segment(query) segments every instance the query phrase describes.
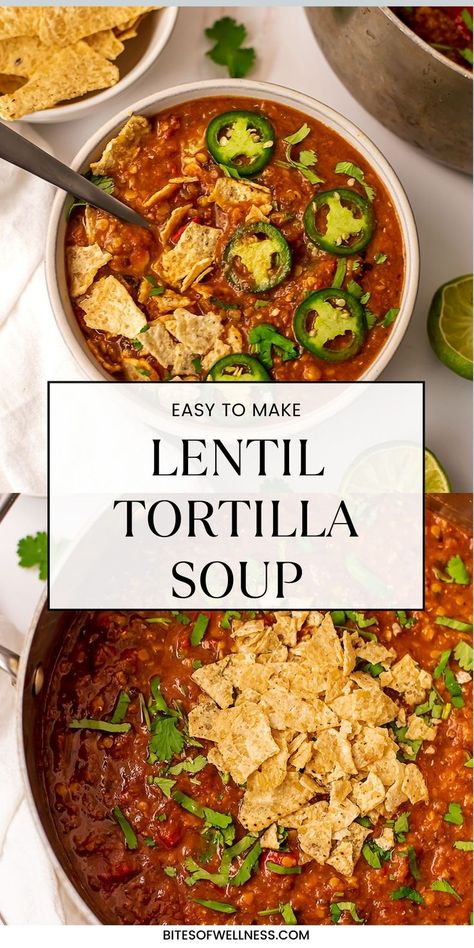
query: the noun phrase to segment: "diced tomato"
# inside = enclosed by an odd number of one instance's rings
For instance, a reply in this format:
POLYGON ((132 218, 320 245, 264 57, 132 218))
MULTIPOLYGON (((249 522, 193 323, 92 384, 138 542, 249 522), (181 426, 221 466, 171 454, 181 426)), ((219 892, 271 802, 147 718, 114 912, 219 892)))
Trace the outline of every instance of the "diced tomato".
POLYGON ((179 825, 170 823, 164 823, 159 826, 158 831, 158 835, 162 843, 169 848, 173 848, 180 842, 182 835, 182 829, 179 825))

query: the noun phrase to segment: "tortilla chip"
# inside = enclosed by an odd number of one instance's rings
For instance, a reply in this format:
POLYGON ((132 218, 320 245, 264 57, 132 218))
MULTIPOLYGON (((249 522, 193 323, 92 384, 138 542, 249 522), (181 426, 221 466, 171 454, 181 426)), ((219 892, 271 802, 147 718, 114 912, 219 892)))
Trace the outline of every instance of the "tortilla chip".
POLYGON ((31 35, 37 33, 39 17, 41 11, 41 7, 6 7, 0 6, 0 40, 4 40, 13 37, 31 35))
POLYGON ((313 628, 311 637, 302 640, 295 648, 295 653, 312 664, 315 671, 327 672, 337 667, 342 667, 343 661, 343 653, 339 637, 334 627, 330 614, 328 612, 321 623, 313 628))
POLYGON ((352 785, 351 781, 345 777, 332 782, 330 790, 330 804, 331 810, 334 810, 336 806, 344 801, 351 791, 352 785))
POLYGON ((389 827, 384 827, 383 831, 378 837, 374 838, 374 843, 381 849, 385 851, 391 850, 395 843, 395 839, 393 830, 389 827))
POLYGON ((384 808, 388 815, 390 815, 398 809, 401 805, 407 801, 408 797, 402 788, 405 777, 405 769, 404 765, 397 761, 399 766, 397 776, 394 782, 388 787, 384 803, 384 808))
POLYGON ((280 846, 280 841, 278 835, 278 826, 274 823, 266 830, 260 838, 259 842, 262 849, 266 849, 279 850, 280 846))
POLYGON ((189 374, 194 372, 192 361, 192 352, 184 345, 175 341, 167 330, 161 318, 148 324, 148 329, 140 337, 143 346, 162 366, 170 369, 172 375, 189 374))
POLYGON ((266 716, 258 707, 248 702, 222 712, 219 721, 219 727, 225 729, 225 737, 219 740, 219 750, 223 758, 225 770, 229 772, 237 784, 243 784, 252 773, 269 757, 275 754, 278 750, 278 746, 274 740, 266 716))
POLYGON ((110 141, 106 146, 101 157, 98 161, 91 163, 90 167, 93 173, 99 175, 107 173, 113 174, 119 168, 123 162, 128 163, 130 159, 131 152, 138 146, 142 137, 149 131, 151 127, 149 122, 145 117, 132 115, 115 138, 110 141))
POLYGON ((352 755, 350 742, 339 731, 331 729, 321 732, 314 744, 313 755, 307 769, 315 777, 334 772, 338 777, 358 773, 352 755))
POLYGON ((240 809, 239 820, 245 828, 252 832, 259 832, 267 827, 273 822, 281 823, 288 814, 293 813, 310 800, 317 788, 315 783, 307 776, 290 772, 279 787, 260 792, 246 792, 240 809))
POLYGON ((392 649, 389 650, 379 643, 373 642, 367 642, 356 648, 356 657, 364 660, 372 664, 382 664, 388 668, 391 664, 396 655, 395 651, 392 649))
POLYGON ((387 729, 379 727, 363 727, 359 735, 357 735, 352 744, 352 752, 354 761, 358 770, 366 770, 372 767, 376 762, 381 760, 388 751, 393 750, 394 752, 398 749, 387 729))
POLYGON ((214 701, 207 699, 202 701, 189 712, 188 719, 188 730, 191 737, 204 739, 212 741, 216 740, 216 733, 218 726, 220 711, 214 701))
POLYGON ((360 814, 360 808, 352 801, 348 800, 344 800, 335 805, 330 805, 327 814, 327 819, 330 823, 332 827, 333 833, 338 833, 342 830, 350 826, 353 822, 360 814))
POLYGON ((165 246, 167 244, 170 238, 181 225, 186 216, 193 206, 190 202, 174 209, 168 218, 165 224, 160 231, 160 236, 163 243, 165 246))
POLYGON ((369 773, 368 777, 360 783, 354 783, 352 791, 352 797, 354 801, 359 808, 362 815, 366 815, 380 805, 384 800, 386 793, 383 782, 373 773, 369 773))
POLYGON ((229 177, 219 177, 216 182, 213 191, 209 196, 209 200, 215 202, 221 209, 225 210, 230 207, 238 206, 242 203, 251 203, 256 206, 263 204, 267 204, 271 198, 271 191, 267 188, 239 180, 235 180, 229 177))
POLYGON ((42 43, 37 36, 31 35, 11 38, 0 43, 0 72, 21 77, 30 77, 41 67, 53 51, 42 43))
POLYGON ((318 726, 324 726, 328 727, 337 720, 328 708, 321 701, 316 704, 317 699, 310 703, 283 688, 275 686, 270 688, 262 697, 262 708, 266 711, 271 727, 280 730, 296 726, 305 731, 315 731, 318 726))
POLYGON ((408 718, 408 728, 404 737, 409 740, 426 740, 431 741, 435 739, 436 735, 436 727, 427 725, 421 716, 414 714, 408 718))
POLYGON ((379 678, 381 687, 387 687, 401 693, 408 705, 420 703, 424 700, 426 690, 431 687, 432 679, 431 675, 420 667, 409 654, 407 654, 388 671, 381 674, 379 678))
POLYGON ((74 298, 86 293, 93 281, 97 273, 111 258, 111 254, 102 250, 97 243, 85 247, 79 246, 72 246, 67 248, 66 255, 70 294, 74 298))
POLYGON ((50 108, 58 103, 74 99, 94 90, 108 88, 118 81, 119 75, 117 67, 96 53, 85 42, 81 41, 74 45, 57 51, 32 75, 30 79, 15 92, 0 98, 0 117, 10 120, 18 119, 27 114, 50 108))
POLYGON ((146 359, 136 357, 124 356, 123 359, 123 366, 125 377, 128 381, 139 381, 143 382, 152 381, 157 381, 159 378, 158 374, 146 359))
POLYGON ((349 676, 356 664, 356 654, 352 642, 351 632, 344 630, 343 635, 343 676, 349 676))
POLYGON ((400 776, 403 772, 403 766, 397 758, 397 749, 396 745, 392 749, 388 750, 381 758, 370 765, 373 773, 377 775, 386 787, 393 787, 393 785, 398 783, 400 776))
POLYGON ((105 331, 114 336, 124 336, 130 338, 135 338, 143 327, 146 321, 143 313, 136 305, 125 287, 113 276, 105 276, 93 285, 90 295, 82 300, 80 306, 84 313, 84 321, 89 328, 105 331))
POLYGON ((110 60, 115 60, 124 51, 124 43, 118 39, 112 29, 106 29, 86 37, 86 43, 99 54, 110 60))
POLYGON ((297 770, 303 770, 310 760, 313 752, 313 743, 306 739, 297 750, 292 755, 289 762, 297 770))
POLYGON ((183 291, 190 283, 190 278, 194 279, 215 259, 217 243, 222 232, 216 228, 203 225, 191 221, 182 234, 179 240, 173 249, 164 253, 161 259, 161 267, 166 281, 176 287, 182 283, 183 291))
POLYGON ((359 858, 363 843, 370 830, 357 824, 352 824, 345 832, 347 835, 336 845, 329 858, 325 861, 342 875, 348 877, 352 876, 355 864, 359 858))
POLYGON ((214 313, 200 314, 191 313, 186 309, 181 307, 176 309, 172 316, 165 316, 163 321, 168 331, 184 345, 195 355, 204 354, 211 348, 222 329, 221 318, 214 313))
POLYGON ((192 678, 206 694, 207 694, 218 704, 220 708, 227 708, 232 704, 234 691, 232 684, 224 678, 224 672, 231 658, 227 657, 220 661, 205 665, 198 669, 193 673, 192 678))
POLYGON ((286 741, 281 734, 275 731, 272 735, 278 748, 277 752, 263 762, 260 768, 249 776, 247 783, 248 790, 253 791, 262 791, 275 788, 281 785, 286 777, 288 756, 288 749, 286 741))
POLYGON ((398 712, 397 706, 380 688, 374 689, 365 689, 361 688, 347 695, 343 695, 331 702, 331 707, 340 718, 357 723, 365 723, 375 725, 385 724, 395 719, 398 712))
POLYGON ((51 46, 62 46, 66 47, 75 42, 94 33, 112 28, 144 13, 149 11, 151 7, 116 7, 110 6, 94 7, 87 6, 83 7, 51 7, 39 8, 39 14, 36 31, 44 43, 51 46))
POLYGON ((332 835, 331 824, 322 818, 321 820, 316 820, 301 828, 298 833, 298 842, 301 849, 315 861, 322 866, 326 862, 329 856, 331 847, 332 835))
POLYGON ((414 764, 408 764, 405 768, 404 777, 401 788, 408 798, 411 804, 415 804, 421 801, 428 802, 428 790, 422 774, 418 767, 414 764))

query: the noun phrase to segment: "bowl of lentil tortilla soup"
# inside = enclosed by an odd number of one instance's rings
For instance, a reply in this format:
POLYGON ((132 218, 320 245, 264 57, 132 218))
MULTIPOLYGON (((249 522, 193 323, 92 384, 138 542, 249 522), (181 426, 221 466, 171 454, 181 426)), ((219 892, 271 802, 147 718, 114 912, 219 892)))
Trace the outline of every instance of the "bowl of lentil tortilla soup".
POLYGON ((26 643, 18 682, 20 746, 30 799, 61 876, 74 883, 73 895, 89 920, 107 924, 400 925, 468 925, 472 894, 472 557, 469 508, 458 518, 443 495, 429 498, 426 519, 425 606, 424 610, 303 612, 171 611, 48 612, 45 606, 26 643))
POLYGON ((172 379, 338 381, 376 378, 397 350, 411 317, 418 285, 418 243, 412 212, 399 180, 383 156, 359 129, 326 106, 302 94, 265 83, 222 80, 177 87, 141 101, 115 118, 88 140, 72 165, 150 220, 149 229, 126 225, 102 212, 58 195, 53 206, 48 238, 47 273, 50 296, 58 326, 88 378, 148 381, 172 379))

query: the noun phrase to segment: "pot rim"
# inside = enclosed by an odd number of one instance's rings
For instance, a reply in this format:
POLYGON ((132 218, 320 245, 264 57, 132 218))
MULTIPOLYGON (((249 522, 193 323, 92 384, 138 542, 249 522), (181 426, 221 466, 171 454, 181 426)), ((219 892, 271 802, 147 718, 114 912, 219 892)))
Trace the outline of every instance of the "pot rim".
POLYGON ((474 73, 463 66, 451 60, 441 52, 433 47, 420 37, 395 14, 390 7, 380 7, 379 10, 412 42, 428 53, 439 63, 447 68, 472 81, 474 76, 474 73))
POLYGON ((33 640, 43 611, 47 605, 48 598, 46 588, 42 593, 36 607, 21 651, 17 681, 16 734, 19 765, 26 800, 36 830, 42 842, 53 869, 66 893, 88 924, 101 925, 100 920, 86 903, 61 864, 47 835, 37 808, 31 787, 28 772, 25 750, 23 710, 23 697, 25 689, 27 666, 33 640))
MULTIPOLYGON (((386 343, 358 381, 374 381, 388 365, 402 341, 413 313, 418 289, 419 275, 419 247, 416 226, 412 210, 403 186, 391 165, 378 148, 356 124, 319 100, 291 88, 268 82, 234 79, 219 79, 180 84, 149 95, 129 105, 107 121, 89 137, 70 164, 75 171, 85 167, 96 152, 127 119, 132 114, 140 114, 147 110, 153 114, 177 102, 223 95, 266 97, 316 117, 361 150, 382 181, 394 203, 402 235, 404 250, 404 283, 399 315, 386 343)), ((65 299, 59 285, 58 263, 60 256, 64 260, 62 240, 58 236, 68 196, 60 191, 53 200, 46 241, 46 279, 51 306, 61 335, 84 375, 91 380, 113 380, 99 365, 89 351, 77 324, 73 327, 71 315, 67 313, 69 298, 65 299)))

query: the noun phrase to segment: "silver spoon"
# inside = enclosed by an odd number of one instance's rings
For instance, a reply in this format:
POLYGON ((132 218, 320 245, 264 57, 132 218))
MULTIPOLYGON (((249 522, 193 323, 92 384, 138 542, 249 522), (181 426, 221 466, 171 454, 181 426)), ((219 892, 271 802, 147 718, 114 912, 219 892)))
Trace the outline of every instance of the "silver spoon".
POLYGON ((147 228, 151 225, 144 217, 73 170, 31 142, 0 122, 0 157, 14 165, 45 180, 50 183, 128 223, 147 228))

